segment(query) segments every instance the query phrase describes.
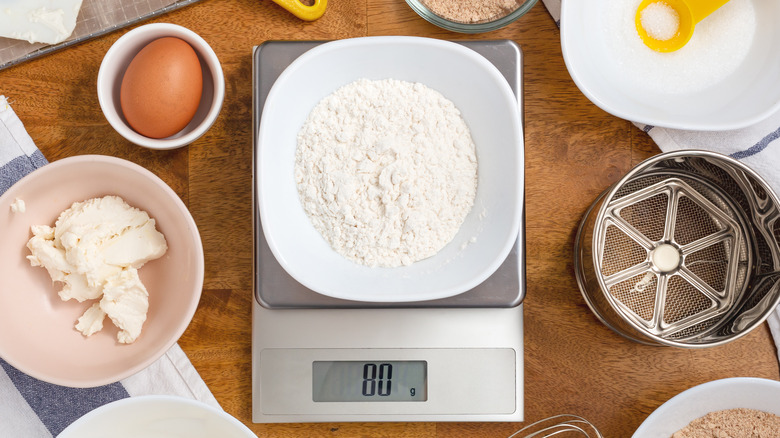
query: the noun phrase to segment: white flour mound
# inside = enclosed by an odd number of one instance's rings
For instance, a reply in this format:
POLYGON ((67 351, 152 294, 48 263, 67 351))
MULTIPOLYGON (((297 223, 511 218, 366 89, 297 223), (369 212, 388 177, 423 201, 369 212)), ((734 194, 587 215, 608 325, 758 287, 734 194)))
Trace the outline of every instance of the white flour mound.
POLYGON ((453 239, 473 205, 477 186, 477 157, 470 131, 455 105, 438 92, 421 84, 389 79, 373 81, 362 79, 342 87, 317 104, 299 132, 295 166, 295 176, 301 203, 314 226, 337 252, 349 259, 368 266, 393 267, 407 265, 434 255, 453 239))

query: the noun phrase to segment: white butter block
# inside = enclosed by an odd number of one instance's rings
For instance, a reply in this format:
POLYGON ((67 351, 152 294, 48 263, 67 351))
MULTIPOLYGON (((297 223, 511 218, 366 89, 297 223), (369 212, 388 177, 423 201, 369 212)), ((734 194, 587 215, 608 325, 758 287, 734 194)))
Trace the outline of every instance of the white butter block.
POLYGON ((0 37, 25 40, 31 43, 38 42, 50 44, 55 44, 63 41, 71 35, 75 27, 78 14, 83 0, 0 0, 0 37))

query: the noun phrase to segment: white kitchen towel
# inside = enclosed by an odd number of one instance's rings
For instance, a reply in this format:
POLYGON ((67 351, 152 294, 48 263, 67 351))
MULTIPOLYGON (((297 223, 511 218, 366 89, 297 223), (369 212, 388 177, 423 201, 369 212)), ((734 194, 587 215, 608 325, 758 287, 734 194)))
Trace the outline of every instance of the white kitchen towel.
MULTIPOLYGON (((762 176, 776 193, 780 195, 780 110, 764 120, 746 128, 723 131, 689 131, 665 128, 635 123, 636 126, 649 134, 662 152, 697 149, 708 150, 724 154, 739 160, 762 176)), ((777 348, 778 359, 780 360, 780 307, 767 320, 777 348)), ((544 5, 558 26, 566 26, 560 20, 561 0, 543 0, 544 5)))
MULTIPOLYGON (((56 436, 71 423, 88 412, 107 403, 131 396, 148 395, 175 395, 197 400, 218 408, 220 406, 179 345, 176 344, 159 359, 142 371, 113 384, 92 388, 70 388, 47 383, 28 376, 0 358, 0 437, 45 438, 56 436)), ((4 96, 0 95, 0 195, 20 178, 47 163, 4 96)))

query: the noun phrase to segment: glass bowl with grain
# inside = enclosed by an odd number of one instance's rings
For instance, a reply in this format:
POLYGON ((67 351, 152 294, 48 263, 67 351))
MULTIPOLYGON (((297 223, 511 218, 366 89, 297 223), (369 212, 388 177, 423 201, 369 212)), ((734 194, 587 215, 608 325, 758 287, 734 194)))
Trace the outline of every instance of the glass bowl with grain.
POLYGON ((450 31, 473 34, 488 32, 502 28, 510 24, 524 15, 536 4, 538 0, 406 0, 407 4, 422 18, 435 25, 450 31))

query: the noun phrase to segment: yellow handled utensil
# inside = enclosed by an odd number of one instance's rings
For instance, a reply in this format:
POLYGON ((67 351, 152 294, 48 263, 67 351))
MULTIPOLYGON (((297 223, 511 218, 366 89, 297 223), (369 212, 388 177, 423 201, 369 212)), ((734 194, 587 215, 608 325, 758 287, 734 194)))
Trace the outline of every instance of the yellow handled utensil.
POLYGON ((682 48, 691 38, 696 24, 724 5, 730 0, 643 0, 637 9, 635 20, 637 30, 644 43, 650 48, 659 52, 671 52, 682 48))
POLYGON ((311 6, 304 4, 299 0, 273 0, 273 1, 287 10, 300 19, 307 21, 313 21, 319 18, 324 14, 328 0, 314 0, 314 2, 311 6))

